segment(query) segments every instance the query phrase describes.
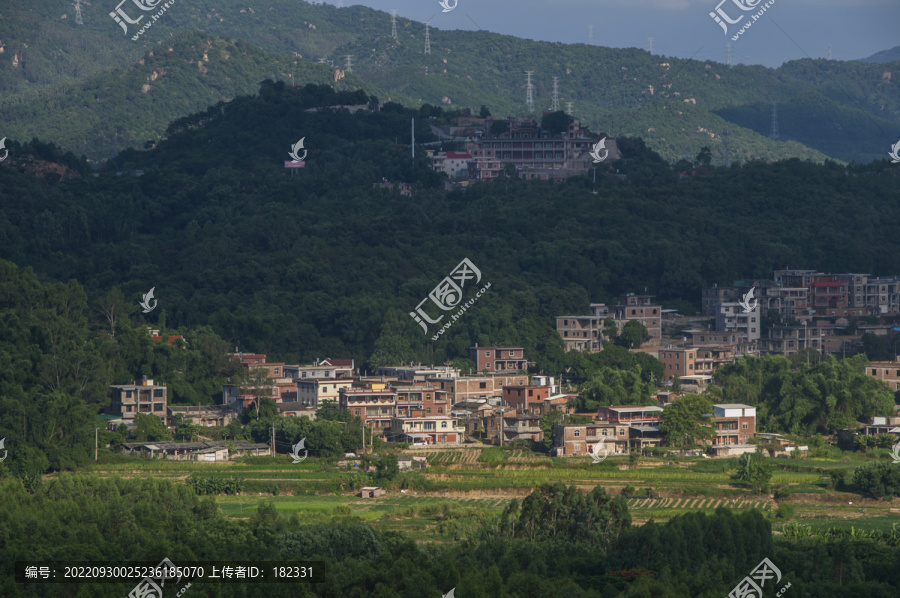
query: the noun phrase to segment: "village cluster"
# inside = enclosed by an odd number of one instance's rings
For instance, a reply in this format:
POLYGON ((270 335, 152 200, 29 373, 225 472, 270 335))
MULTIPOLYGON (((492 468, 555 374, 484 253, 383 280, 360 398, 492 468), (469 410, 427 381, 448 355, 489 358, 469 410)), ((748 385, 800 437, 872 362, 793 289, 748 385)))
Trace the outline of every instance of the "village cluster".
MULTIPOLYGON (((135 413, 154 414, 173 427, 179 415, 201 426, 226 426, 262 397, 273 399, 281 416, 315 418, 318 409, 328 407, 346 409, 365 426, 368 436, 416 447, 482 444, 507 445, 519 440, 545 441, 540 419, 552 410, 560 410, 560 423, 552 427, 552 455, 559 456, 593 455, 599 443, 613 455, 665 445, 660 429, 665 407, 684 392, 704 393, 717 369, 743 355, 778 354, 787 356, 806 349, 820 353, 839 353, 856 347, 864 333, 890 337, 897 329, 885 322, 900 314, 900 277, 872 278, 865 274, 826 274, 810 270, 777 270, 772 280, 750 280, 702 289, 702 316, 686 317, 655 303, 651 294, 625 294, 616 305, 590 304, 590 315, 560 315, 555 324, 566 351, 599 352, 614 328, 620 332, 633 320, 645 327, 648 341, 630 350, 649 353, 661 360, 666 372, 654 405, 600 407, 595 413, 576 413, 570 404, 577 395, 565 392, 554 376, 531 375, 523 347, 470 347, 468 353, 476 372, 465 373, 453 366, 398 365, 360 374, 352 359, 325 359, 306 366, 267 362, 266 355, 236 352, 231 356, 249 370, 265 373, 262 385, 228 384, 223 387, 221 404, 209 406, 174 406, 167 403, 167 388, 145 378, 140 383, 110 386, 111 403, 106 412, 110 427, 133 422, 135 413), (760 317, 764 313, 784 323, 769 325, 767 336, 762 336, 760 317), (567 415, 591 415, 591 423, 566 423, 567 415), (744 299, 752 288, 756 297, 751 307, 744 299), (663 337, 667 327, 681 339, 663 337)), ((776 434, 757 433, 755 407, 741 404, 714 404, 711 421, 716 433, 708 448, 711 455, 730 456, 756 450, 750 439, 773 443, 781 454, 806 451, 776 434)), ((192 443, 156 442, 123 444, 123 452, 217 461, 230 456, 224 442, 192 443)), ((870 362, 865 373, 900 391, 900 361, 870 362)), ((864 434, 900 433, 900 418, 880 417, 861 430, 864 434)), ((269 454, 271 445, 240 442, 229 444, 232 454, 269 454)), ((151 330, 154 340, 162 340, 157 331, 151 330)))

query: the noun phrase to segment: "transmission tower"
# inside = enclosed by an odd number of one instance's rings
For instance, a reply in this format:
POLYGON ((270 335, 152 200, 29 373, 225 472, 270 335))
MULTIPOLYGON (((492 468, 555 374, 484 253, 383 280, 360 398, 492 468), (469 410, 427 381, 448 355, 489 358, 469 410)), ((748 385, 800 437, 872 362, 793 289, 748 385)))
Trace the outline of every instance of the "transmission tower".
POLYGON ((772 115, 771 126, 769 136, 770 139, 775 140, 779 139, 778 121, 777 114, 777 102, 773 101, 772 104, 772 115))
POLYGON ((558 81, 558 77, 554 75, 553 80, 553 84, 552 101, 550 110, 554 112, 559 111, 559 104, 558 81))
POLYGON ((83 21, 80 3, 80 0, 76 0, 75 11, 76 11, 75 20, 76 24, 83 25, 83 21))
POLYGON ((425 45, 424 54, 430 55, 431 51, 430 44, 430 36, 429 25, 427 22, 425 25, 425 45))
POLYGON ((531 82, 531 76, 533 73, 533 71, 526 71, 527 78, 526 89, 526 107, 529 112, 534 112, 533 90, 533 86, 531 82))
POLYGON ((649 53, 652 54, 653 52, 653 42, 655 38, 651 37, 648 37, 649 53))
POLYGON ((566 114, 570 116, 574 115, 573 114, 573 102, 569 101, 570 102, 566 102, 566 114))
POLYGON ((391 36, 396 40, 398 39, 396 23, 396 17, 397 9, 391 9, 392 16, 391 17, 392 27, 392 31, 391 36))
POLYGON ((343 8, 343 0, 338 0, 337 8, 343 8))
POLYGON ((829 44, 828 47, 827 60, 832 60, 832 45, 829 44))
POLYGON ((346 72, 348 73, 352 73, 352 65, 351 61, 352 55, 346 55, 346 72))
POLYGON ((727 43, 726 46, 726 65, 731 67, 732 55, 731 43, 727 43))
POLYGON ((589 45, 593 45, 593 25, 588 25, 588 43, 589 45))

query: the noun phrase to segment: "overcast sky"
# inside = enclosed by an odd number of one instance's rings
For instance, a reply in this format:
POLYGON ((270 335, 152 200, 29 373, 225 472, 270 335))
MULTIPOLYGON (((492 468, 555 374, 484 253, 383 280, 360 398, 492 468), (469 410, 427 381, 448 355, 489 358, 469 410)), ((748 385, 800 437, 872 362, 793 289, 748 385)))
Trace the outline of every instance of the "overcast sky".
MULTIPOLYGON (((342 0, 345 6, 360 4, 388 12, 396 8, 399 16, 423 22, 429 20, 436 29, 482 29, 529 39, 570 43, 588 43, 588 25, 593 25, 593 41, 599 46, 648 48, 648 38, 653 37, 653 54, 724 62, 726 42, 732 43, 732 61, 776 67, 786 61, 808 57, 825 58, 831 43, 833 58, 839 60, 859 59, 900 44, 900 0, 775 0, 762 17, 734 41, 730 40, 741 25, 762 8, 767 0, 725 0, 720 9, 733 20, 745 15, 737 25, 729 25, 728 35, 710 16, 722 0, 459 0, 455 9, 444 14, 438 0, 342 0), (747 13, 739 9, 734 2, 757 7, 747 13)), ((327 0, 329 4, 337 5, 339 0, 327 0)))

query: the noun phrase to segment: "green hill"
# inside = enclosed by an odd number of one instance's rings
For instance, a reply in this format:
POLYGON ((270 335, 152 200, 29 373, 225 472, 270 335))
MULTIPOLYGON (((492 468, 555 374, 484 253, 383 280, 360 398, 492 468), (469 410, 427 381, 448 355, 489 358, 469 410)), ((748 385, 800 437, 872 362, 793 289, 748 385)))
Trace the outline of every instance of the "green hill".
POLYGON ((900 125, 900 96, 890 79, 882 79, 884 65, 830 61, 794 61, 777 70, 655 56, 641 50, 539 42, 485 32, 432 29, 431 55, 423 55, 424 25, 400 18, 398 41, 390 37, 389 14, 360 6, 344 8, 284 0, 272 0, 261 10, 233 0, 199 0, 175 5, 137 41, 131 41, 99 5, 84 6, 84 26, 74 25, 68 0, 51 0, 32 7, 5 6, 0 24, 5 53, 0 62, 0 125, 9 137, 24 140, 37 136, 98 160, 113 155, 115 150, 160 138, 168 122, 222 100, 253 91, 251 84, 267 78, 290 81, 291 71, 298 82, 335 82, 338 88, 365 87, 369 93, 409 105, 489 106, 495 115, 525 115, 525 70, 534 70, 536 110, 549 107, 552 76, 558 76, 561 102, 574 102, 574 113, 594 130, 614 135, 646 135, 648 145, 670 161, 696 153, 702 134, 707 134, 716 163, 724 163, 724 150, 716 140, 724 135, 726 112, 737 119, 731 123, 731 159, 832 158, 862 162, 878 156, 900 125), (774 100, 786 104, 817 90, 825 99, 825 126, 796 126, 788 144, 767 140, 768 127, 753 124, 752 113, 774 100), (691 101, 688 117, 660 123, 658 117, 674 114, 674 103, 691 101), (344 69, 345 55, 352 55, 353 73, 334 73, 344 69), (317 64, 319 58, 332 60, 334 67, 317 64), (666 130, 665 139, 648 129, 666 130), (859 138, 847 144, 848 130, 859 138), (169 69, 159 83, 160 68, 169 69), (869 125, 857 127, 864 117, 869 125))
POLYGON ((719 168, 681 162, 674 169, 637 139, 618 139, 623 158, 598 170, 596 188, 588 177, 575 177, 562 184, 506 179, 445 194, 421 147, 412 161, 408 144, 411 117, 417 118, 418 142, 429 142, 426 115, 446 119, 448 114, 427 108, 414 112, 388 102, 380 111, 308 110, 312 107, 367 103, 365 92, 333 92, 329 86, 293 88, 266 81, 257 97, 243 97, 171 123, 168 138, 149 151, 126 151, 110 162, 112 172, 80 178, 78 166, 48 147, 14 146, 0 170, 0 256, 55 280, 79 279, 93 298, 118 285, 130 302, 154 286, 160 309, 146 317, 149 324, 165 318, 170 326, 211 326, 230 343, 300 361, 328 355, 352 355, 362 361, 373 354, 430 363, 464 356, 472 344, 511 343, 542 350, 550 369, 559 341, 552 329, 552 316, 585 311, 590 300, 610 302, 616 294, 646 288, 670 306, 693 310, 702 288, 716 282, 771 275, 772 268, 786 266, 891 274, 900 271, 898 169, 884 161, 853 167, 788 160, 771 164, 755 161, 719 168), (466 256, 492 285, 490 292, 434 344, 407 314, 466 256), (306 167, 291 174, 282 166, 290 146, 302 136, 309 152, 306 167), (75 174, 65 180, 44 174, 37 163, 68 163, 75 174), (384 179, 413 184, 412 198, 372 186, 384 179), (696 176, 679 179, 677 170, 696 169, 696 176))

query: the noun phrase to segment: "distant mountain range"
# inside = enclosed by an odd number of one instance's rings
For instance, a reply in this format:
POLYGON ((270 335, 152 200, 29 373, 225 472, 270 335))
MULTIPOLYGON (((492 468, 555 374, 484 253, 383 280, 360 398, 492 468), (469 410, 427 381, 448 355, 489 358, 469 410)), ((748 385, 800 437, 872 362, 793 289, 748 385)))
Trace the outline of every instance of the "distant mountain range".
POLYGON ((860 62, 885 63, 900 61, 900 45, 891 49, 878 52, 866 58, 859 59, 860 62))
POLYGON ((598 133, 644 137, 648 146, 669 161, 696 155, 703 146, 711 147, 715 163, 793 158, 866 162, 883 157, 886 148, 900 138, 900 96, 889 63, 873 62, 883 52, 863 61, 798 60, 776 69, 661 57, 641 50, 540 42, 485 32, 431 30, 431 53, 424 55, 424 24, 398 18, 398 39, 392 39, 389 14, 360 6, 341 8, 292 0, 270 0, 263 9, 235 0, 177 2, 135 42, 133 24, 126 34, 100 4, 82 5, 84 25, 76 25, 69 0, 50 0, 30 7, 4 6, 0 29, 0 129, 3 135, 20 141, 35 137, 100 161, 123 149, 160 141, 169 122, 216 103, 253 92, 262 79, 333 84, 337 90, 359 88, 405 105, 488 106, 495 116, 526 115, 524 70, 533 71, 535 112, 551 107, 552 77, 558 77, 560 109, 572 102, 572 113, 598 133), (778 102, 778 141, 768 138, 772 127, 772 102, 778 102))

